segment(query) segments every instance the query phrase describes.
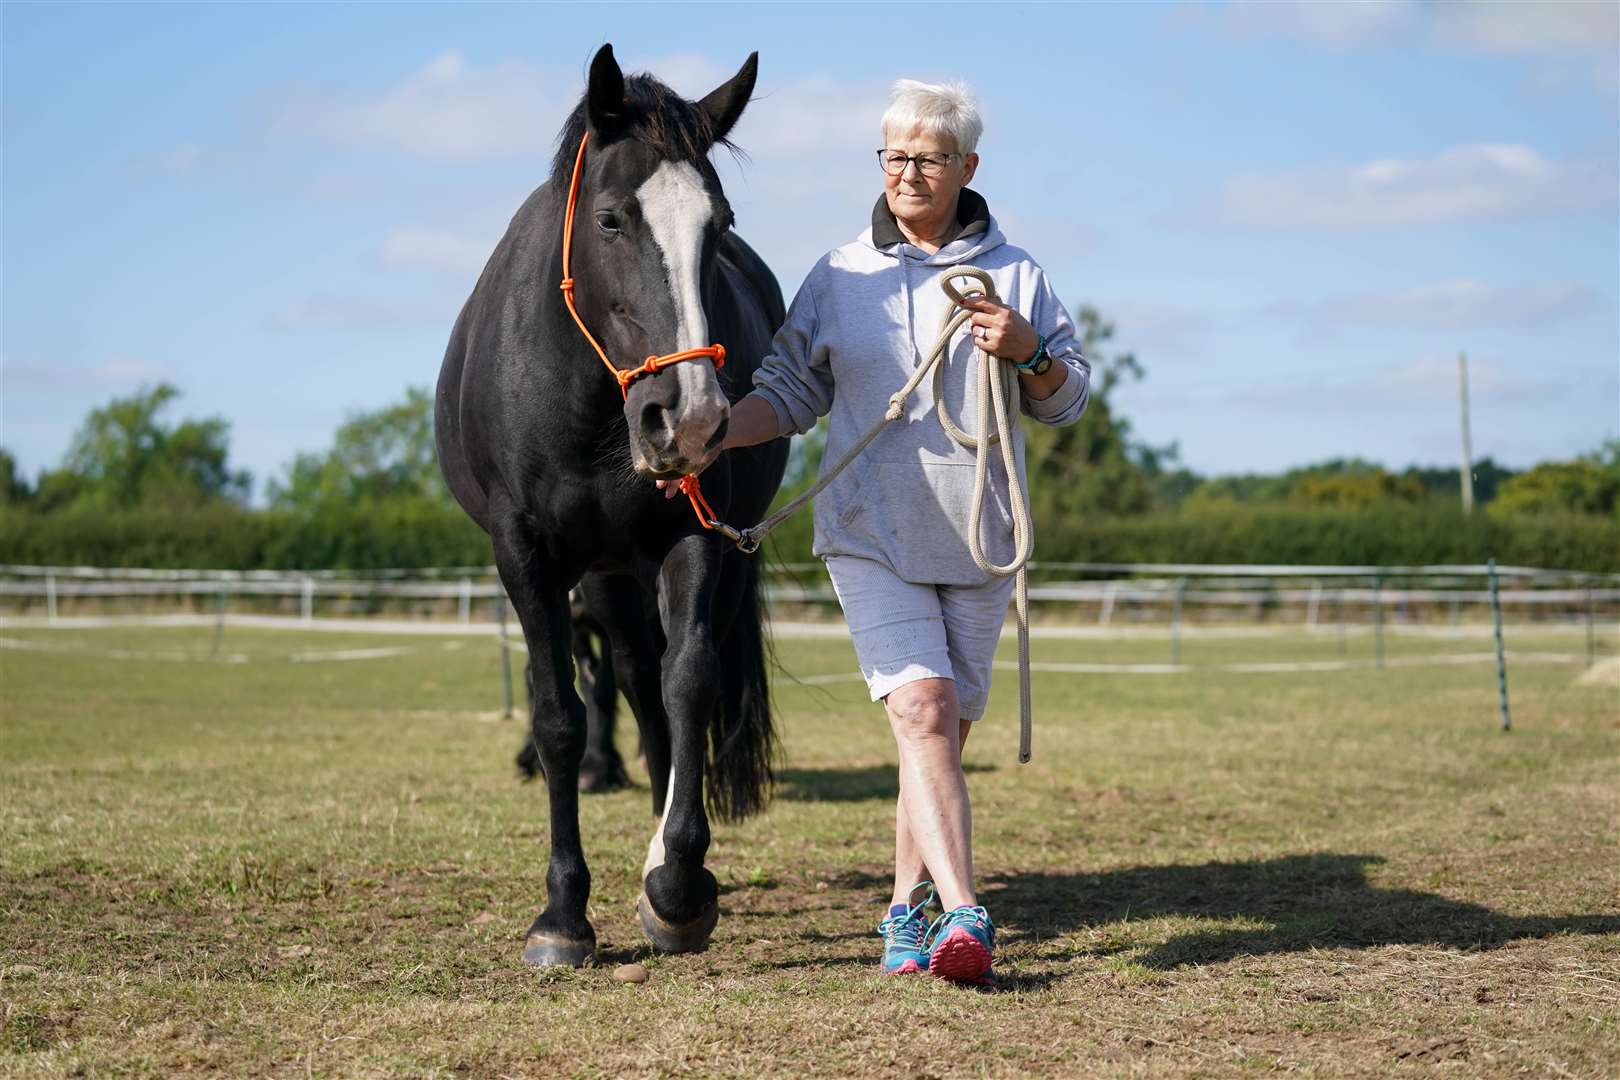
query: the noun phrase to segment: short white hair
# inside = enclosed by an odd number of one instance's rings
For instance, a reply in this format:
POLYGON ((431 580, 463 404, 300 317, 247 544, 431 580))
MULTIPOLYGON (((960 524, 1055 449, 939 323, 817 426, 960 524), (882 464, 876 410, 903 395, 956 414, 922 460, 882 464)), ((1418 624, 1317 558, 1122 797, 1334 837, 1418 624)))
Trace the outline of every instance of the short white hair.
POLYGON ((890 103, 882 118, 879 133, 886 137, 891 130, 902 134, 918 128, 929 134, 954 139, 959 153, 966 155, 975 152, 983 127, 975 98, 965 83, 956 81, 940 84, 931 84, 909 79, 900 79, 892 86, 890 103))

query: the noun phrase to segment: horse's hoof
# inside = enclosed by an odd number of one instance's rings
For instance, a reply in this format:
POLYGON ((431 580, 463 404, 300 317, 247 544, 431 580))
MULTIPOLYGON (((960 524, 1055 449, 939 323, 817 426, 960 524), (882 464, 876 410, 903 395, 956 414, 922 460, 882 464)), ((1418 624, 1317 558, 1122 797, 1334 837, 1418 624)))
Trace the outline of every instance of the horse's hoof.
POLYGON ((674 953, 699 951, 705 948, 717 923, 719 911, 717 902, 711 901, 696 918, 685 924, 676 925, 665 922, 654 911, 644 891, 639 897, 637 907, 642 927, 656 949, 661 952, 674 953))
POLYGON ((581 793, 607 793, 628 787, 630 782, 622 765, 604 765, 596 767, 582 766, 579 774, 578 789, 581 793))
POLYGON ((572 939, 542 932, 531 932, 526 939, 521 959, 526 964, 539 967, 564 966, 577 968, 587 966, 594 962, 596 945, 594 939, 572 939))

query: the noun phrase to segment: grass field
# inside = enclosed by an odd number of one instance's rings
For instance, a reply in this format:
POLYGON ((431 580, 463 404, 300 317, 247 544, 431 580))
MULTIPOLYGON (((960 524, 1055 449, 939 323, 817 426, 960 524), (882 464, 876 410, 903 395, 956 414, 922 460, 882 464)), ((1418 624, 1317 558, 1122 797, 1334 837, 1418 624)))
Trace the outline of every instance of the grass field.
MULTIPOLYGON (((709 864, 722 883, 722 921, 706 954, 651 957, 632 909, 651 821, 647 788, 583 800, 602 968, 536 973, 517 964, 522 935, 544 895, 546 813, 542 790, 514 779, 520 724, 499 718, 498 659, 492 640, 230 629, 214 660, 212 629, 55 630, 11 627, 0 655, 0 1075, 140 1074, 525 1076, 650 1074, 971 1075, 1215 1075, 1282 1070, 1327 1076, 1445 1072, 1461 1076, 1613 1076, 1620 1053, 1620 691, 1577 683, 1581 665, 1527 658, 1510 666, 1515 732, 1498 732, 1494 670, 1479 663, 1300 673, 1036 674, 1036 760, 1016 766, 1016 681, 1007 672, 968 750, 982 896, 1001 928, 997 993, 875 975, 876 936, 892 853, 893 747, 880 713, 866 699, 844 641, 782 639, 777 698, 786 751, 776 803, 762 818, 717 829, 709 864), (617 985, 608 972, 627 959, 649 966, 646 985, 617 985)), ((1188 638, 1181 661, 1197 666, 1339 657, 1337 641, 1323 638, 1188 638)), ((1037 662, 1165 663, 1168 639, 1036 641, 1037 662)), ((1394 637, 1390 659, 1489 650, 1488 641, 1394 637)), ((1526 652, 1582 654, 1580 633, 1508 641, 1526 652)), ((1356 636, 1345 654, 1369 658, 1371 639, 1356 636)))

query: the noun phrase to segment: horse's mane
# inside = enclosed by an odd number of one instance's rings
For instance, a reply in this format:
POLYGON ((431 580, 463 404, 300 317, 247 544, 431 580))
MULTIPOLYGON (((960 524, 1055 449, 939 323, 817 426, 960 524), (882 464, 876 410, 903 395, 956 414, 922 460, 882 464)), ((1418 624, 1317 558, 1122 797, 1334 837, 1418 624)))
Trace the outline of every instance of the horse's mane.
MULTIPOLYGON (((631 138, 647 146, 666 160, 701 162, 715 144, 723 145, 735 155, 741 152, 728 138, 716 139, 709 114, 649 74, 642 73, 625 76, 626 120, 621 137, 631 138)), ((579 145, 587 126, 585 95, 582 95, 559 135, 551 171, 551 182, 566 187, 571 174, 579 145)))

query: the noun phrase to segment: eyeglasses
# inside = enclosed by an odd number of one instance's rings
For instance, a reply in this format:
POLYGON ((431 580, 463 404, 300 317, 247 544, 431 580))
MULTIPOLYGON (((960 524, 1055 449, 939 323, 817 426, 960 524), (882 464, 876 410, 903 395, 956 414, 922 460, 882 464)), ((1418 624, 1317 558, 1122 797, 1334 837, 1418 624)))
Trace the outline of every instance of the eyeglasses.
POLYGON ((943 153, 927 152, 915 155, 908 155, 898 150, 880 149, 877 153, 880 165, 886 174, 894 176, 903 175, 909 163, 915 161, 919 171, 923 176, 932 178, 940 176, 952 159, 962 157, 957 153, 943 153))

